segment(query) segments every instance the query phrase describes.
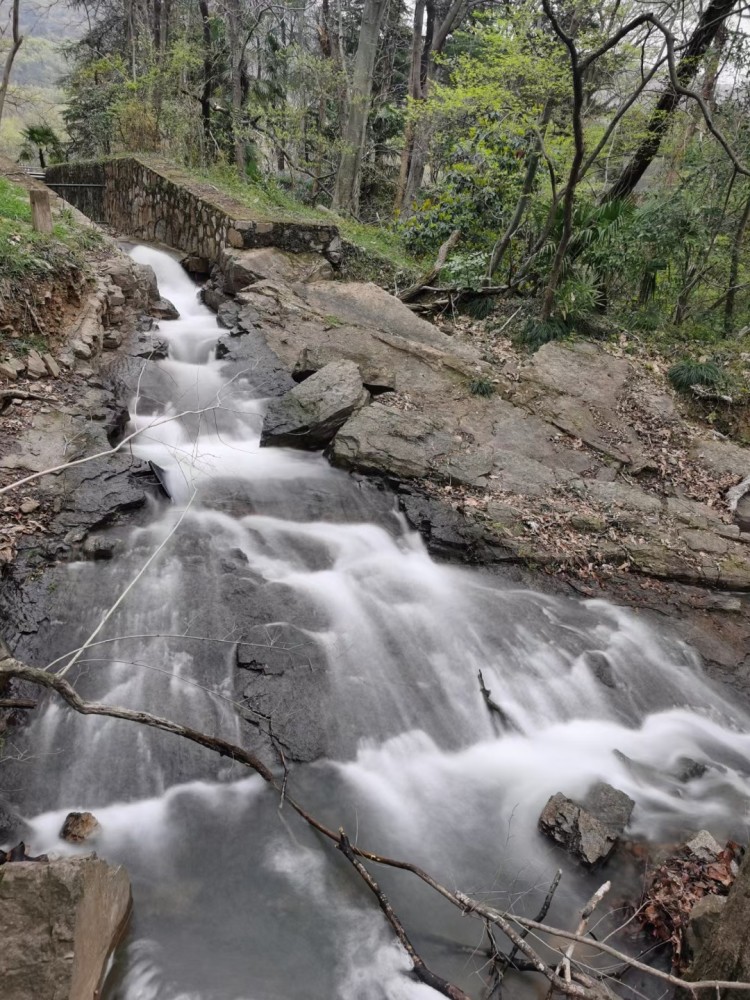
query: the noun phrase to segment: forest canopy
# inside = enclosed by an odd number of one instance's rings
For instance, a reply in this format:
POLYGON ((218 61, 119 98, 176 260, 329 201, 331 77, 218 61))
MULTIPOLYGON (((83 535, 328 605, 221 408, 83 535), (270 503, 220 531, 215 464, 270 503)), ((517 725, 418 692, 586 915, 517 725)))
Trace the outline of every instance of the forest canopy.
POLYGON ((194 170, 290 199, 301 207, 327 209, 392 232, 412 256, 430 264, 451 240, 430 285, 483 313, 498 296, 519 296, 535 303, 523 335, 531 346, 579 328, 604 336, 610 323, 696 345, 693 361, 700 365, 704 346, 735 344, 750 322, 746 244, 750 204, 746 11, 737 0, 682 0, 676 4, 581 0, 507 3, 461 0, 285 0, 86 0, 72 5, 70 17, 87 27, 64 44, 22 35, 25 0, 2 0, 0 115, 9 116, 22 90, 62 87, 55 115, 40 105, 15 140, 26 159, 92 158, 133 151, 158 153, 194 170))

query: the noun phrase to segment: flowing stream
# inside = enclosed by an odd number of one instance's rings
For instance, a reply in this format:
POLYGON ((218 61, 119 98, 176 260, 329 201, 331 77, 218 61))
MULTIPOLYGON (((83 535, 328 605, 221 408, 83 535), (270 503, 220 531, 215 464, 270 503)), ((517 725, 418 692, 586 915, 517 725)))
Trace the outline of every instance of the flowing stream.
MULTIPOLYGON (((130 430, 142 428, 132 451, 160 468, 172 501, 154 499, 146 522, 119 533, 116 558, 65 566, 69 621, 53 623, 56 652, 78 648, 161 543, 162 547, 69 675, 89 697, 154 712, 234 740, 257 741, 259 716, 238 714, 234 703, 245 687, 291 757, 319 758, 291 768, 290 790, 311 812, 368 848, 416 861, 451 886, 533 914, 558 864, 566 872, 548 919, 572 926, 576 906, 598 885, 536 832, 538 813, 553 792, 581 796, 595 780, 608 781, 635 799, 631 835, 666 840, 706 826, 718 837, 745 835, 750 791, 748 718, 734 696, 709 683, 690 648, 653 630, 634 615, 601 601, 573 601, 520 589, 493 575, 434 563, 382 490, 330 468, 323 456, 258 446, 267 389, 260 369, 234 370, 214 356, 220 329, 178 264, 164 252, 138 246, 132 254, 157 272, 162 293, 177 305, 181 319, 160 324, 170 352, 132 402, 130 430), (506 718, 490 717, 479 690, 478 669, 506 718), (709 766, 685 781, 684 757, 709 766)), ((113 720, 77 716, 51 701, 28 735, 36 760, 25 763, 26 811, 32 816, 34 851, 76 852, 56 836, 70 809, 92 809, 103 827, 94 847, 102 857, 126 864, 133 881, 135 908, 131 933, 117 955, 105 990, 108 1000, 427 999, 434 991, 415 981, 375 902, 339 853, 318 838, 250 772, 172 737, 113 720)), ((438 935, 473 946, 481 939, 481 924, 468 921, 406 873, 376 872, 427 962, 478 997, 482 960, 438 943, 438 935)))

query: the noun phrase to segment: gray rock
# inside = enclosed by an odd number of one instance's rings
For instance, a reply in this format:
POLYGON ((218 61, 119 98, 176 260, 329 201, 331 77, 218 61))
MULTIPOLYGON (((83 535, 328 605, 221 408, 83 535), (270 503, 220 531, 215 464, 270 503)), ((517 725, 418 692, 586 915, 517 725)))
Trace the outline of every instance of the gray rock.
POLYGON ((587 793, 583 801, 583 808, 609 829, 618 835, 622 833, 630 820, 635 803, 627 794, 606 783, 598 782, 587 793))
POLYGON ((52 355, 46 352, 42 357, 43 361, 48 372, 51 376, 57 378, 60 374, 60 367, 52 355))
POLYGON ((610 857, 629 818, 634 804, 624 793, 605 784, 596 784, 588 794, 585 802, 590 804, 592 811, 559 793, 551 796, 539 819, 539 829, 590 869, 603 863, 610 857))
POLYGON ((728 897, 710 894, 704 896, 695 903, 690 913, 687 934, 687 942, 692 955, 697 956, 714 934, 728 897))
POLYGON ((4 865, 0 884, 0 934, 3 944, 0 954, 0 978, 3 1000, 80 1000, 97 996, 109 956, 124 932, 131 909, 130 883, 124 868, 110 865, 92 856, 48 862, 21 862, 4 865))
POLYGON ((27 838, 29 829, 22 817, 17 813, 11 804, 0 798, 0 845, 13 843, 27 838))
POLYGON ((78 339, 75 339, 70 342, 70 347, 75 357, 85 360, 89 360, 93 355, 91 347, 83 341, 78 339))
MULTIPOLYGON (((715 980, 737 982, 750 982, 750 935, 747 930, 750 925, 750 852, 747 852, 738 874, 723 905, 703 903, 704 912, 698 911, 698 917, 709 918, 703 921, 703 926, 695 928, 693 962, 684 977, 690 980, 715 980)), ((713 994, 722 1000, 733 995, 731 990, 716 990, 713 994)))
POLYGON ((674 772, 674 776, 683 783, 701 777, 708 771, 708 766, 689 757, 681 757, 678 761, 674 772))
POLYGON ((179 318, 179 312, 173 304, 167 298, 161 297, 150 305, 150 310, 151 314, 158 319, 169 320, 174 320, 179 318))
POLYGON ((48 373, 47 367, 38 351, 32 349, 28 353, 26 360, 28 378, 37 379, 47 377, 48 373))
POLYGON ((710 833, 705 830, 701 830, 693 836, 690 840, 686 842, 685 846, 688 851, 701 861, 706 862, 714 861, 722 851, 722 847, 710 833))
POLYGON ((224 289, 231 294, 235 294, 250 285, 263 280, 285 283, 314 280, 319 281, 331 279, 333 275, 333 270, 329 262, 317 254, 304 253, 300 254, 287 254, 272 247, 266 247, 247 250, 224 250, 222 254, 222 262, 225 278, 224 289))
POLYGON ((271 403, 264 419, 261 444, 317 449, 327 445, 339 429, 354 412, 367 404, 370 394, 363 388, 359 369, 352 361, 339 361, 328 365, 297 386, 280 399, 271 403))

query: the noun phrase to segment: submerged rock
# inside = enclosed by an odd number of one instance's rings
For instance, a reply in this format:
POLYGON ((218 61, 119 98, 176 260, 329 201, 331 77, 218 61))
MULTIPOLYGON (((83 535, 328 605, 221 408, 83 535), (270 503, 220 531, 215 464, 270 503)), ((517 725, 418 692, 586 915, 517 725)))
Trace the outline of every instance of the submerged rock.
POLYGON ((635 803, 625 793, 605 783, 598 783, 589 791, 582 806, 560 793, 552 795, 539 818, 539 829, 589 868, 594 867, 606 861, 611 855, 630 817, 635 803))
POLYGON ((110 865, 92 856, 41 863, 21 862, 4 866, 0 889, 0 978, 3 1000, 88 1000, 97 996, 109 956, 118 942, 126 926, 131 907, 130 883, 124 868, 110 865))
POLYGON ((370 395, 363 386, 359 369, 352 361, 342 360, 327 365, 283 396, 271 403, 265 416, 260 444, 315 449, 324 447, 354 412, 367 404, 370 395))

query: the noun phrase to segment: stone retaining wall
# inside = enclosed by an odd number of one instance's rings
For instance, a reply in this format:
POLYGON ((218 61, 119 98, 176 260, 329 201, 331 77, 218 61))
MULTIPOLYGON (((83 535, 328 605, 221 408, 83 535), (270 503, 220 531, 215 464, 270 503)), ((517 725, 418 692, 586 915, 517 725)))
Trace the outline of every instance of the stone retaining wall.
POLYGON ((49 167, 46 177, 48 186, 93 220, 111 226, 119 232, 149 242, 160 242, 215 263, 226 245, 241 249, 272 246, 294 253, 319 252, 335 265, 340 264, 341 244, 337 228, 331 224, 286 221, 252 217, 246 206, 213 190, 172 166, 151 158, 127 157, 95 162, 72 162, 49 167))

